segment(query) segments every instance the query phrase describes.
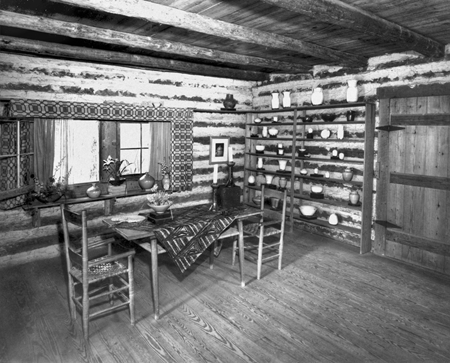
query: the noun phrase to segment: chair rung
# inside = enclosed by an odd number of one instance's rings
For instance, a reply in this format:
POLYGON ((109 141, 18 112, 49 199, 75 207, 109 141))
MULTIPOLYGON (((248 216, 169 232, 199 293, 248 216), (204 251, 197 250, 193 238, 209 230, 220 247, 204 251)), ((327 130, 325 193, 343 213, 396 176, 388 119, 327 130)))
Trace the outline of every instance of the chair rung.
POLYGON ((281 255, 279 254, 274 254, 276 255, 272 255, 268 257, 262 258, 262 262, 266 262, 277 258, 281 255))
POLYGON ((88 315, 91 318, 93 318, 100 315, 105 314, 112 311, 125 307, 125 306, 130 304, 129 300, 126 300, 128 301, 110 307, 93 313, 88 315))
POLYGON ((100 294, 89 296, 89 299, 90 301, 98 298, 121 292, 121 291, 129 289, 129 285, 118 288, 117 289, 114 285, 113 290, 109 291, 109 290, 104 292, 100 294))

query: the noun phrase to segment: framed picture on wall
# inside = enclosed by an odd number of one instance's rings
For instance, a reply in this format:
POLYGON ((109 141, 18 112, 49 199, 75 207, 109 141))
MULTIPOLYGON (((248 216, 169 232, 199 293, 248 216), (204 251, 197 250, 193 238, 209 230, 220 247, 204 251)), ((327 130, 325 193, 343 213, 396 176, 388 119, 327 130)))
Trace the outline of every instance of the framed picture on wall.
POLYGON ((230 138, 216 137, 211 137, 210 140, 210 164, 226 163, 228 160, 228 152, 230 138))

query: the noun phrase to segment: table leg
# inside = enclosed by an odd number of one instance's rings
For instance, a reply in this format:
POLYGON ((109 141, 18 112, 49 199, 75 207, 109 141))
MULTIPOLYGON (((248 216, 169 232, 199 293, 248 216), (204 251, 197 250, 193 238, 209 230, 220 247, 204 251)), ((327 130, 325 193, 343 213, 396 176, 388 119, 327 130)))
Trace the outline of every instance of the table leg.
POLYGON ((239 236, 238 240, 239 256, 240 271, 241 283, 241 287, 245 287, 244 274, 244 248, 243 227, 243 221, 240 219, 238 219, 237 224, 238 224, 239 236))
POLYGON ((152 293, 154 309, 154 317, 156 321, 159 317, 159 294, 158 271, 158 256, 157 239, 152 237, 151 242, 151 265, 152 293))

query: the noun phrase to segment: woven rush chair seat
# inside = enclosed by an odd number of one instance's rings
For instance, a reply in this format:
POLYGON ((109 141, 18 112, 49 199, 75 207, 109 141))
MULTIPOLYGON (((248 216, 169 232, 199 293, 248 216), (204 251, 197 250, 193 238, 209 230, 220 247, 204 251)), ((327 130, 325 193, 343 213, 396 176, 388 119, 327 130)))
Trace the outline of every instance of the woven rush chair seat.
MULTIPOLYGON (((253 223, 245 225, 244 226, 244 233, 249 235, 258 236, 259 236, 261 224, 259 223, 253 223)), ((273 235, 276 235, 282 233, 282 231, 273 227, 267 227, 269 228, 264 228, 263 236, 266 237, 273 235)))
MULTIPOLYGON (((104 263, 100 262, 105 258, 100 258, 95 260, 94 260, 96 264, 88 267, 88 272, 87 276, 89 283, 91 283, 104 280, 105 279, 123 274, 127 272, 127 266, 117 261, 104 263)), ((72 266, 71 273, 76 279, 81 280, 82 278, 82 267, 72 266)))

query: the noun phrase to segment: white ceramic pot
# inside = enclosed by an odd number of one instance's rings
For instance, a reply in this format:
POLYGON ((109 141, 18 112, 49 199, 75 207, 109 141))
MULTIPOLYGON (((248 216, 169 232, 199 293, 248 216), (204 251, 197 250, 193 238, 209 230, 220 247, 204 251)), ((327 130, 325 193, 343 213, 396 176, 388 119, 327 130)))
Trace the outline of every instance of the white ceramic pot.
POLYGON ((357 102, 358 98, 357 80, 349 80, 347 81, 348 85, 346 96, 347 103, 348 102, 357 102))
POLYGON ((360 197, 357 191, 352 191, 349 193, 349 197, 350 203, 355 205, 358 204, 360 197))
POLYGON ((316 89, 315 87, 311 96, 311 103, 314 105, 321 105, 323 102, 323 92, 322 88, 318 87, 316 89))
POLYGON ((272 99, 271 103, 272 109, 278 109, 280 106, 279 93, 277 92, 273 92, 272 95, 272 99))
POLYGON ((283 91, 283 98, 282 100, 283 108, 287 108, 291 107, 291 104, 290 91, 283 91))
POLYGON ((266 177, 266 183, 268 184, 272 184, 272 183, 274 176, 269 174, 264 176, 266 177))
POLYGON ((280 170, 284 170, 283 171, 286 169, 287 161, 288 160, 280 160, 278 161, 279 163, 280 170))
POLYGON ((332 213, 329 217, 329 221, 328 219, 329 224, 333 225, 337 225, 338 223, 338 218, 336 214, 332 213))
POLYGON ((253 184, 257 181, 256 180, 255 176, 251 175, 248 177, 248 184, 253 184))

